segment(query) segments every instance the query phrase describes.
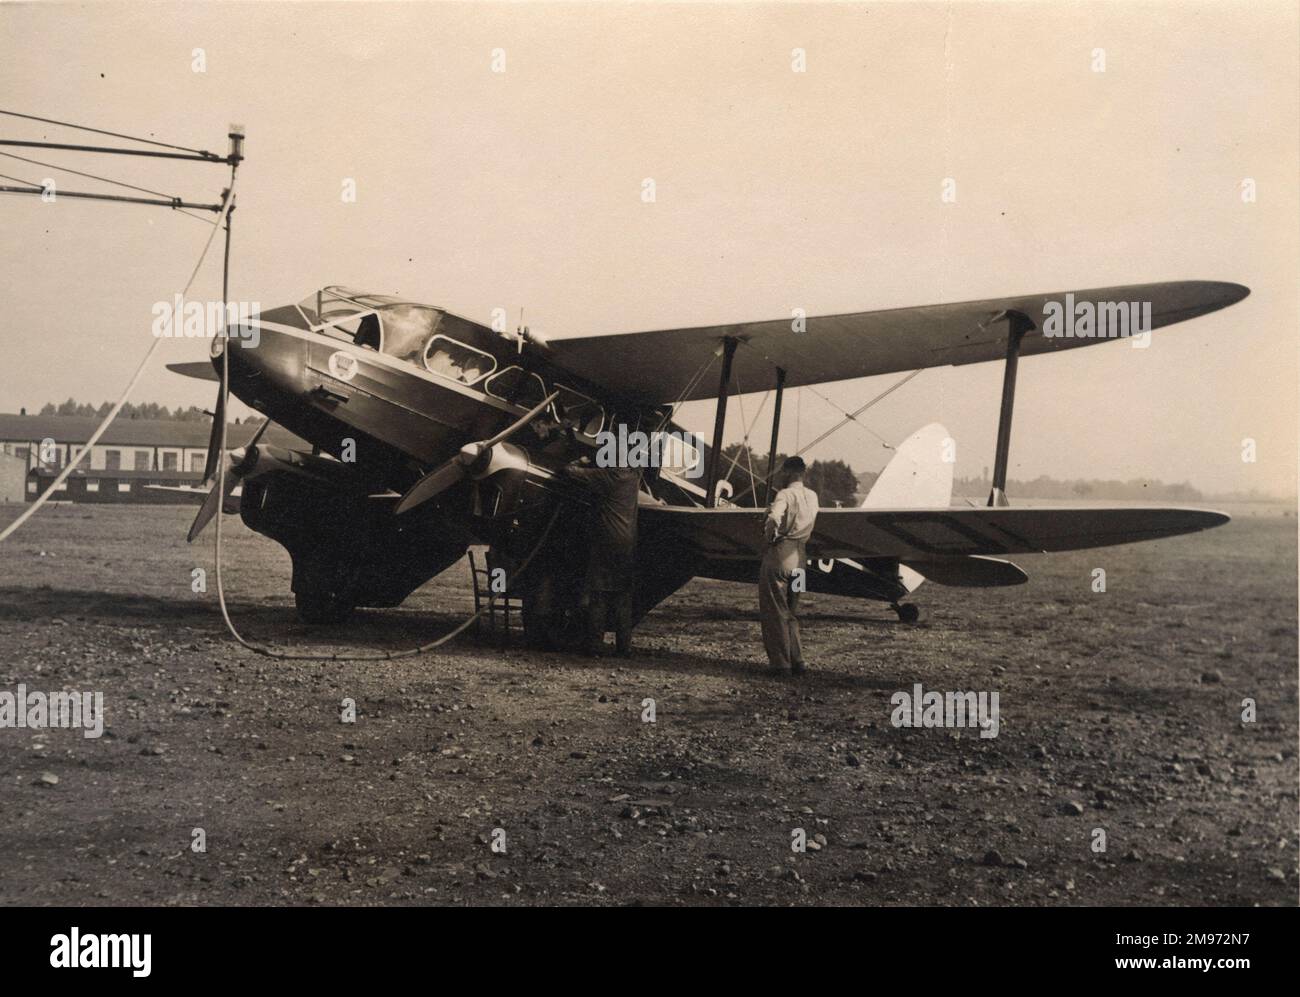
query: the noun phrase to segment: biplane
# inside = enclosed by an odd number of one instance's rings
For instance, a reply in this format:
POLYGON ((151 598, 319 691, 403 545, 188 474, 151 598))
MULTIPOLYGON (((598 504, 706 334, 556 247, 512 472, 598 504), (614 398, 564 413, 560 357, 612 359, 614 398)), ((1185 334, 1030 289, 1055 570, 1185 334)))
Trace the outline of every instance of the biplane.
MULTIPOLYGON (((580 513, 585 497, 561 466, 598 450, 603 435, 619 425, 670 440, 641 481, 635 600, 637 620, 693 577, 754 582, 762 554, 764 509, 729 500, 721 462, 729 399, 738 394, 770 390, 775 398, 769 465, 758 494, 770 487, 785 389, 932 367, 1002 361, 1004 370, 991 490, 987 506, 951 507, 951 441, 942 426, 929 425, 901 444, 860 508, 824 508, 808 545, 807 590, 881 601, 911 623, 919 611, 906 597, 924 580, 950 586, 989 587, 1022 584, 1027 576, 1007 555, 1074 550, 1157 539, 1211 528, 1229 520, 1219 512, 1179 508, 1016 508, 1007 503, 1006 482, 1019 360, 1106 341, 1096 336, 1049 334, 1043 317, 1058 314, 1065 294, 1044 294, 807 318, 796 327, 789 319, 549 340, 526 331, 502 332, 438 307, 330 285, 301 300, 246 319, 255 326, 214 339, 211 362, 168 365, 177 372, 219 381, 228 369, 228 392, 312 444, 306 453, 260 443, 220 453, 225 391, 220 393, 204 477, 215 482, 219 461, 225 462, 225 495, 213 483, 190 530, 191 541, 242 486, 236 508, 248 527, 281 543, 292 558, 292 586, 299 615, 308 622, 340 622, 356 607, 391 607, 463 557, 471 544, 487 544, 500 565, 518 565, 536 545, 574 543, 564 524, 580 513), (712 441, 684 445, 675 406, 707 398, 716 402, 712 441)), ((1142 302, 1151 330, 1203 316, 1241 300, 1250 290, 1232 282, 1184 281, 1072 291, 1071 302, 1142 302)), ((526 632, 541 633, 571 606, 539 595, 539 581, 525 570, 508 584, 521 601, 526 632)))

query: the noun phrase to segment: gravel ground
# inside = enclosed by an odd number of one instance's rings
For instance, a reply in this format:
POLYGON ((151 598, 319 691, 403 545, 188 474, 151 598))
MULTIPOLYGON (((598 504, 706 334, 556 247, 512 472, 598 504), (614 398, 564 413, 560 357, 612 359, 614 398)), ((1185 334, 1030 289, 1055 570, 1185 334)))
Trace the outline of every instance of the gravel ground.
MULTIPOLYGON (((1250 514, 1204 535, 1114 549, 1020 558, 1031 584, 997 592, 922 587, 923 623, 904 627, 885 606, 811 597, 803 610, 811 675, 800 682, 764 677, 753 591, 727 583, 693 582, 646 619, 631 660, 573 658, 464 638, 422 658, 393 662, 274 661, 237 647, 223 631, 214 592, 210 530, 199 550, 182 541, 192 508, 67 506, 45 510, 0 549, 0 691, 101 690, 107 726, 98 740, 71 730, 0 729, 0 902, 7 904, 970 904, 1292 905, 1297 903, 1297 596, 1295 519, 1250 514), (1000 733, 892 726, 890 697, 918 682, 927 690, 999 692, 1000 733), (192 592, 193 568, 208 568, 208 593, 192 592), (344 699, 356 702, 356 723, 340 722, 344 699), (1096 567, 1106 569, 1106 593, 1091 591, 1096 567), (1256 720, 1242 722, 1244 699, 1256 702, 1256 720)), ((255 639, 329 652, 411 646, 450 628, 471 610, 467 566, 454 566, 397 610, 363 612, 350 627, 317 631, 294 622, 285 552, 227 516, 230 606, 238 625, 255 639)))

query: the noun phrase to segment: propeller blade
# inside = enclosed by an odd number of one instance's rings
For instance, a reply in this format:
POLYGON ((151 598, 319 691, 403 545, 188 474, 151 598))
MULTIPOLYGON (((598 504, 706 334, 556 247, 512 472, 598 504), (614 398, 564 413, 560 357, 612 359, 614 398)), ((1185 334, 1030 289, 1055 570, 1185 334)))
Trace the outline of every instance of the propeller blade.
POLYGON ((558 391, 550 394, 537 405, 510 426, 490 439, 479 444, 480 452, 489 449, 495 445, 508 439, 531 422, 538 415, 545 410, 558 395, 558 391))
POLYGON ((220 377, 210 362, 204 361, 200 362, 172 363, 165 365, 168 370, 187 377, 219 383, 220 377))
POLYGON ((234 488, 238 486, 241 477, 234 472, 235 462, 231 455, 227 454, 222 457, 226 464, 224 475, 224 489, 218 494, 218 483, 214 481, 197 514, 187 536, 187 542, 193 542, 202 532, 206 526, 224 505, 234 488))
POLYGON ((271 421, 268 417, 257 430, 253 436, 245 446, 245 451, 252 451, 270 424, 271 421))
POLYGON ((204 481, 212 480, 217 470, 218 460, 222 457, 220 448, 222 427, 225 419, 225 391, 219 389, 216 407, 212 421, 208 446, 204 469, 204 481))
POLYGON ((395 514, 400 514, 435 497, 466 478, 469 466, 480 456, 497 444, 504 441, 523 428, 544 411, 557 396, 559 392, 553 392, 504 430, 488 440, 466 445, 461 452, 419 480, 402 498, 395 509, 395 514))
POLYGON ((400 514, 418 505, 435 497, 466 478, 467 470, 458 455, 440 466, 419 480, 402 498, 395 509, 395 514, 400 514))

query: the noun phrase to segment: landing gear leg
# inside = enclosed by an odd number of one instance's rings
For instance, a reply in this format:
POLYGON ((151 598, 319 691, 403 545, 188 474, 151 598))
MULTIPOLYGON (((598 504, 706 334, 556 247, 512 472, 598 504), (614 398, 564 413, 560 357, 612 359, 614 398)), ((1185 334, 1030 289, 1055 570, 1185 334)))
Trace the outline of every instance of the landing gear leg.
POLYGON ((908 603, 894 603, 891 607, 896 613, 900 622, 907 624, 914 624, 918 622, 920 618, 920 609, 916 604, 908 603))

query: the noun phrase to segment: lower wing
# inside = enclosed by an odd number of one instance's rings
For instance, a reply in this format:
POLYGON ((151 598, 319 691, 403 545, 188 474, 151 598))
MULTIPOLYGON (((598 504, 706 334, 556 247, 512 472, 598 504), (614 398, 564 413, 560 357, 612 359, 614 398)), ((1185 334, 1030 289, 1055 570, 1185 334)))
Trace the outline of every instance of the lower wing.
MULTIPOLYGON (((1158 539, 1209 529, 1230 521, 1227 515, 1209 510, 1158 508, 1063 508, 1041 509, 980 507, 943 509, 824 509, 818 514, 815 530, 807 545, 810 558, 855 557, 891 557, 910 561, 969 555, 993 555, 1077 550, 1158 539)), ((760 558, 764 550, 763 529, 765 510, 740 508, 709 509, 671 506, 642 506, 640 518, 653 543, 678 545, 714 558, 760 558)))

